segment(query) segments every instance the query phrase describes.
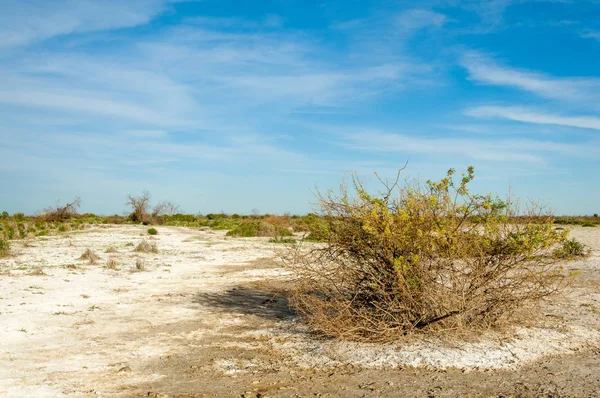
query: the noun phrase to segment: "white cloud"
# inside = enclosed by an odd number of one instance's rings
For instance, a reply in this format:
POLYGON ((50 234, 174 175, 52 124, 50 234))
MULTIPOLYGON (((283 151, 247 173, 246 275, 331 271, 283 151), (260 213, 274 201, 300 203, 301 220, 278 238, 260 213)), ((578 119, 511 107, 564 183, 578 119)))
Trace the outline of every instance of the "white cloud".
POLYGON ((511 68, 499 65, 489 58, 476 52, 469 52, 464 54, 461 60, 462 66, 466 68, 469 73, 469 79, 481 84, 511 87, 530 92, 542 97, 552 99, 575 101, 595 101, 600 99, 600 79, 594 78, 555 78, 539 73, 511 68))
POLYGON ((178 120, 174 118, 165 118, 165 114, 156 109, 147 108, 143 106, 128 102, 119 101, 112 98, 100 98, 97 92, 88 92, 82 91, 62 93, 47 91, 38 91, 23 89, 18 91, 10 91, 4 90, 0 91, 0 103, 4 104, 38 108, 51 109, 66 112, 93 114, 108 117, 115 117, 124 120, 159 125, 172 124, 179 124, 178 120))
POLYGON ((600 118, 593 116, 564 116, 542 112, 521 107, 485 106, 468 108, 465 112, 466 115, 481 118, 489 118, 493 117, 528 123, 556 125, 590 129, 600 130, 600 118))
POLYGON ((420 9, 411 9, 401 13, 395 18, 396 26, 403 30, 413 31, 429 27, 440 27, 444 25, 447 19, 445 15, 433 11, 420 9))
POLYGON ((595 39, 600 41, 600 31, 587 31, 583 33, 582 32, 581 37, 595 39))
POLYGON ((498 140, 442 138, 438 137, 419 137, 401 134, 394 134, 371 130, 342 135, 342 143, 352 149, 370 152, 434 155, 443 155, 458 156, 462 158, 493 162, 497 161, 504 162, 523 162, 542 165, 546 165, 545 154, 550 153, 558 153, 568 155, 583 155, 589 152, 585 146, 581 145, 566 144, 549 141, 522 139, 498 140))
POLYGON ((2 13, 0 13, 0 47, 19 46, 61 35, 132 27, 145 24, 157 15, 164 11, 167 5, 165 0, 105 0, 101 1, 83 0, 48 1, 44 0, 3 0, 2 5, 2 13))

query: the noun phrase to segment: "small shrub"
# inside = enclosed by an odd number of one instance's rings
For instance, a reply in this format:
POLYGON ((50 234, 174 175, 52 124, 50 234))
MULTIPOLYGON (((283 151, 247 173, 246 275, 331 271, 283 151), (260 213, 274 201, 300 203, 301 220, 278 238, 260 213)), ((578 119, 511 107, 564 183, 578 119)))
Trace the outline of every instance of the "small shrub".
POLYGON ((263 220, 265 222, 273 225, 282 229, 289 229, 293 227, 293 221, 291 217, 287 215, 283 216, 270 215, 266 215, 263 220))
POLYGON ((107 260, 106 268, 109 269, 116 270, 118 265, 118 262, 115 257, 110 257, 108 261, 107 260))
POLYGON ((597 225, 592 222, 586 221, 581 224, 582 227, 594 227, 597 225))
POLYGON ((145 263, 143 259, 139 257, 137 257, 136 260, 136 269, 139 271, 144 271, 145 269, 145 263))
POLYGON ((10 246, 9 242, 5 240, 0 238, 0 257, 3 257, 8 255, 10 250, 10 246))
POLYGON ((149 228, 147 231, 148 234, 151 235, 157 235, 158 233, 158 231, 154 228, 149 228))
POLYGON ((79 260, 83 260, 87 261, 91 265, 95 265, 100 259, 100 258, 95 252, 88 248, 86 248, 86 249, 83 253, 78 259, 79 260))
POLYGON ((156 244, 154 243, 150 243, 144 240, 138 244, 134 250, 134 251, 138 252, 151 253, 158 253, 158 249, 156 244))
POLYGON ((105 253, 115 253, 117 250, 112 246, 108 247, 105 251, 105 253))
POLYGON ((584 257, 590 254, 590 251, 585 245, 573 238, 574 239, 565 240, 559 248, 554 251, 554 255, 558 258, 565 259, 569 259, 577 257, 584 257))

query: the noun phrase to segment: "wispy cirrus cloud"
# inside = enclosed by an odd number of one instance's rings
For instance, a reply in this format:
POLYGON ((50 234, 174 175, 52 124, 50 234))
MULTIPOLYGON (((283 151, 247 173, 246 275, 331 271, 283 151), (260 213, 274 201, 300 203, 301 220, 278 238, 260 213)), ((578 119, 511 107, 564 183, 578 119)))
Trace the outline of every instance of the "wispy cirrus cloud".
POLYGON ((589 129, 600 130, 600 117, 592 116, 567 116, 516 106, 480 106, 466 109, 465 114, 469 116, 480 118, 502 118, 514 121, 529 123, 555 125, 589 129))
POLYGON ((0 47, 6 47, 26 45, 38 41, 62 35, 132 27, 148 23, 153 18, 165 10, 170 0, 130 0, 126 1, 112 0, 104 0, 100 2, 88 0, 45 1, 41 0, 24 1, 18 0, 7 0, 2 2, 2 12, 0 16, 0 47))
POLYGON ((571 156, 592 156, 596 153, 585 145, 556 142, 551 140, 546 140, 518 138, 505 139, 499 138, 445 138, 438 134, 428 137, 386 132, 380 130, 366 129, 364 130, 356 130, 339 136, 340 144, 352 149, 368 152, 411 155, 412 154, 446 156, 450 158, 458 156, 471 161, 496 162, 507 164, 515 164, 524 163, 541 166, 548 164, 549 156, 556 154, 571 156))
POLYGON ((401 30, 410 32, 429 27, 442 27, 447 21, 447 17, 443 14, 431 10, 423 9, 412 9, 399 13, 395 18, 395 25, 401 30))
POLYGON ((582 33, 581 32, 581 37, 584 38, 588 38, 598 40, 600 41, 600 31, 599 31, 588 30, 582 33))
POLYGON ((591 101, 600 99, 600 78, 557 78, 540 73, 512 68, 498 64, 492 59, 480 53, 471 51, 462 55, 460 63, 469 73, 469 79, 480 84, 510 87, 529 92, 548 99, 575 101, 591 101))

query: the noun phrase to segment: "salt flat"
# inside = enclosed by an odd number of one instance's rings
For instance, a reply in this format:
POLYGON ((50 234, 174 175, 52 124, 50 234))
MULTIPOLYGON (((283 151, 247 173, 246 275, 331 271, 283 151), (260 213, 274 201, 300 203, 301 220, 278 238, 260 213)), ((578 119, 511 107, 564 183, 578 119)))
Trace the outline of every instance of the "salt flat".
POLYGON ((581 271, 568 291, 541 306, 540 322, 517 328, 510 336, 493 333, 461 343, 429 338, 388 345, 362 344, 319 338, 311 334, 289 309, 282 292, 291 276, 278 264, 277 252, 282 247, 261 238, 226 238, 224 232, 178 227, 157 227, 159 235, 149 237, 144 226, 103 225, 76 232, 13 243, 13 256, 0 259, 0 396, 20 397, 89 396, 291 396, 397 396, 401 391, 404 396, 510 396, 590 396, 600 389, 600 375, 592 370, 600 365, 600 228, 575 228, 572 235, 594 249, 590 258, 564 262, 565 268, 581 271), (138 253, 133 250, 143 239, 157 245, 159 253, 138 253), (95 266, 77 258, 89 247, 101 257, 95 266), (116 261, 116 270, 105 267, 110 258, 116 261), (143 263, 145 270, 137 270, 136 263, 143 263), (473 391, 473 382, 481 387, 473 391))

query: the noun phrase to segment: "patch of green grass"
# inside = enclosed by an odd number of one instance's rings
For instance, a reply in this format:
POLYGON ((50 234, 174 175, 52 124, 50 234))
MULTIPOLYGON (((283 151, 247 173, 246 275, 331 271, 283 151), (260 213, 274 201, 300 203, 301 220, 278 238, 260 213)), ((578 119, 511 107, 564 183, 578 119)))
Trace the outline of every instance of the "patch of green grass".
POLYGON ((260 220, 246 220, 237 227, 231 230, 226 234, 227 236, 248 237, 267 237, 278 238, 288 236, 293 236, 292 232, 287 229, 270 224, 260 220))
POLYGON ((296 243, 296 241, 294 238, 288 237, 281 237, 279 238, 273 238, 268 241, 271 243, 292 244, 296 243))
POLYGON ((600 225, 600 218, 596 216, 557 216, 554 221, 554 224, 577 225, 589 227, 592 226, 600 225))

